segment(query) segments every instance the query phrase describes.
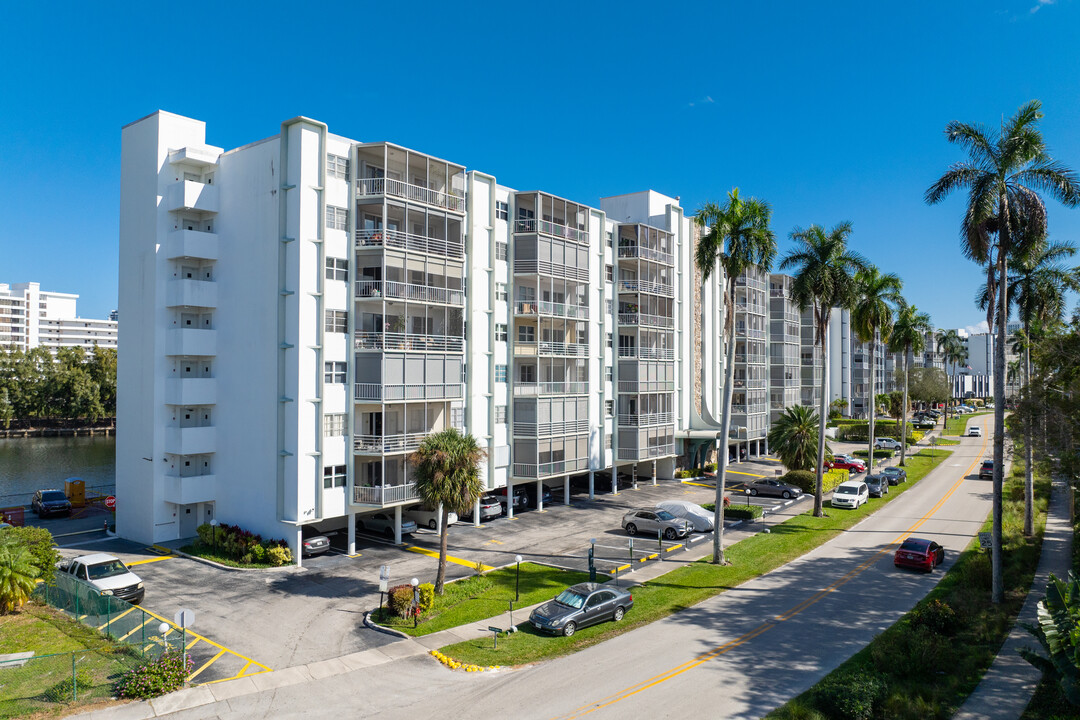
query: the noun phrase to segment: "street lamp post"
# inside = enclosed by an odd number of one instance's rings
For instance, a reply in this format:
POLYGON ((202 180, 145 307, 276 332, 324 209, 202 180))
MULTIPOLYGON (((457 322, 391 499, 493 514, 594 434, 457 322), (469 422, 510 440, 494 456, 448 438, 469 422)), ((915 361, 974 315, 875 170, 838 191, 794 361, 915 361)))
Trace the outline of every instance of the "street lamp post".
POLYGON ((516 568, 515 599, 515 603, 516 602, 520 601, 520 564, 523 558, 520 554, 515 556, 516 568))
POLYGON ((750 504, 751 491, 748 487, 745 491, 747 508, 748 506, 749 508, 750 504))
POLYGON ((596 582, 596 571, 594 559, 596 538, 590 538, 590 544, 588 560, 589 566, 590 582, 596 582))
POLYGON ((216 535, 217 529, 220 523, 216 518, 211 518, 210 524, 212 528, 213 538, 213 544, 215 552, 217 548, 216 535))
POLYGON ((413 604, 412 608, 414 619, 414 628, 418 626, 419 599, 419 589, 418 591, 419 579, 413 577, 410 582, 413 588, 413 604))

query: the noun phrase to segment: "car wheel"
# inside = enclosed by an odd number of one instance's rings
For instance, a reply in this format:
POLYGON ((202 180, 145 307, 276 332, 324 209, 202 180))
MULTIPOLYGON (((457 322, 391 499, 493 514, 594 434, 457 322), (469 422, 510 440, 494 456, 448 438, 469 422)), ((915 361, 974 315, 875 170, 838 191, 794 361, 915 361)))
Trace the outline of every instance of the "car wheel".
POLYGON ((674 528, 667 528, 664 532, 664 538, 668 540, 673 540, 677 538, 677 533, 674 528))
POLYGON ((750 491, 750 495, 753 496, 757 496, 759 491, 755 488, 751 488, 750 491))
POLYGON ((621 621, 624 616, 625 612, 624 608, 620 606, 616 608, 613 617, 613 621, 617 622, 621 621))
POLYGON ((625 529, 628 535, 633 536, 637 534, 637 529, 635 524, 631 523, 626 525, 625 529))
POLYGON ((783 499, 788 499, 792 496, 790 492, 785 490, 782 494, 783 499))
POLYGON ((563 635, 567 637, 573 636, 576 631, 576 624, 573 622, 568 622, 565 626, 563 631, 563 635))
POLYGON ((437 528, 437 522, 433 519, 429 521, 428 525, 429 529, 434 530, 438 529, 437 528))

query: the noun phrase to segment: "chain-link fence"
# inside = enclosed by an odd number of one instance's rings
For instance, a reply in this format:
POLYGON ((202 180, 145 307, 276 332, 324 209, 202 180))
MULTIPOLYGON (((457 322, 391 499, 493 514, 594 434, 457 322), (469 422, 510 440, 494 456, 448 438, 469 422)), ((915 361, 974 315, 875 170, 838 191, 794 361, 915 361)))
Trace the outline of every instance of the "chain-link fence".
POLYGON ((108 699, 114 696, 114 686, 123 674, 137 667, 145 660, 134 646, 122 646, 114 650, 91 650, 35 656, 28 659, 0 661, 0 719, 57 709, 57 705, 73 705, 108 699))

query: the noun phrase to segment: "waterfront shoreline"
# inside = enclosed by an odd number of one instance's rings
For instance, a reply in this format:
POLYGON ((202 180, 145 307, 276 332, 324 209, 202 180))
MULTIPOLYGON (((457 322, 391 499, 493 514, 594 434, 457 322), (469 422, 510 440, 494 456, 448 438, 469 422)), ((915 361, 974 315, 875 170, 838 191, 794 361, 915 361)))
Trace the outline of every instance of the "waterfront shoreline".
POLYGON ((34 438, 47 437, 109 436, 115 436, 116 429, 114 424, 113 426, 95 427, 57 428, 24 428, 0 429, 0 439, 34 438))

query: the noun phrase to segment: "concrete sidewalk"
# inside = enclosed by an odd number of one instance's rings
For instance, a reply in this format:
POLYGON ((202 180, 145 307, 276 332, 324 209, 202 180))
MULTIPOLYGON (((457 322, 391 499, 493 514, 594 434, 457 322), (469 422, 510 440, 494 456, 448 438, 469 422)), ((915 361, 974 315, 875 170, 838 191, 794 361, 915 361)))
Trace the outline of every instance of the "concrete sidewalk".
POLYGON ((1041 679, 1041 673, 1019 655, 1018 650, 1025 647, 1039 650, 1038 641, 1022 627, 1020 623, 1037 623, 1037 604, 1045 597, 1045 590, 1050 572, 1059 578, 1065 579, 1071 566, 1072 530, 1070 522, 1070 492, 1066 483, 1056 480, 1053 484, 1040 558, 1030 591, 1018 616, 1016 625, 1000 649, 996 659, 975 690, 967 699, 955 716, 953 720, 1008 720, 1021 717, 1041 679))

